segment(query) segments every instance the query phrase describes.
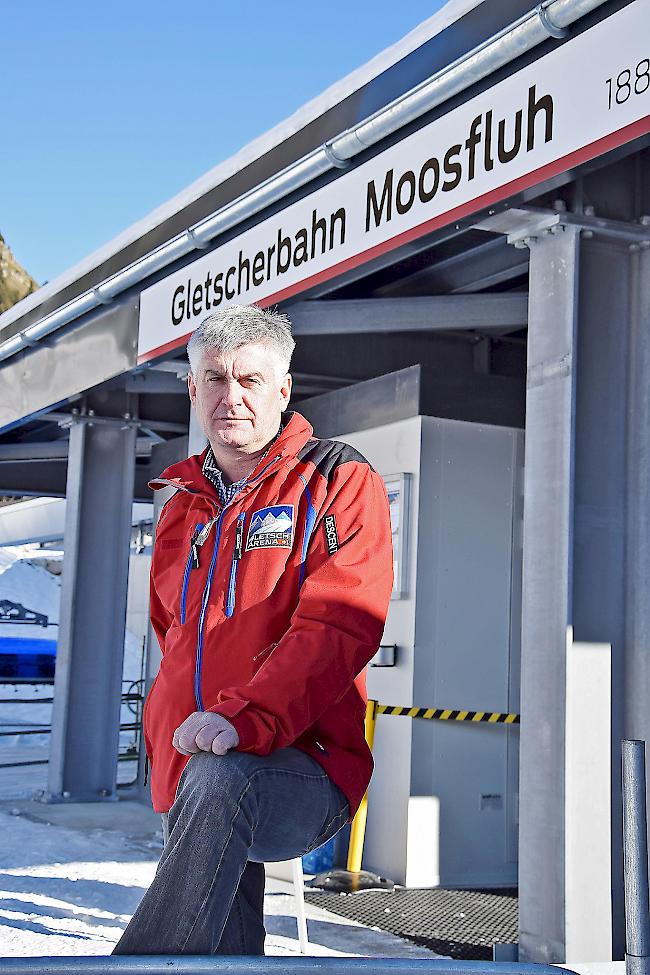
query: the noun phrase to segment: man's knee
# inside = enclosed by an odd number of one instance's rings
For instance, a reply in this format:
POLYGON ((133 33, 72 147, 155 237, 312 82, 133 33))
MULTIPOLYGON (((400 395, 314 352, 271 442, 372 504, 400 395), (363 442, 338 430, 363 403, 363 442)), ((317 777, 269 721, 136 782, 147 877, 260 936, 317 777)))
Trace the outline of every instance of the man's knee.
POLYGON ((230 750, 222 757, 209 752, 200 752, 191 756, 182 773, 177 790, 177 796, 197 802, 203 801, 225 805, 238 801, 247 788, 250 774, 249 765, 249 756, 230 750))

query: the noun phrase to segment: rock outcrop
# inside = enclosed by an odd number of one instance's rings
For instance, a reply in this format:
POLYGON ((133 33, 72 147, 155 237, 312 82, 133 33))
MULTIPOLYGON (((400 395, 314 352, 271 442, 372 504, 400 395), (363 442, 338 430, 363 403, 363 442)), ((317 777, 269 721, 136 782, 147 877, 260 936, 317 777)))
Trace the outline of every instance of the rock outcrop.
POLYGON ((0 313, 5 311, 20 300, 36 290, 40 286, 18 263, 0 234, 0 313))

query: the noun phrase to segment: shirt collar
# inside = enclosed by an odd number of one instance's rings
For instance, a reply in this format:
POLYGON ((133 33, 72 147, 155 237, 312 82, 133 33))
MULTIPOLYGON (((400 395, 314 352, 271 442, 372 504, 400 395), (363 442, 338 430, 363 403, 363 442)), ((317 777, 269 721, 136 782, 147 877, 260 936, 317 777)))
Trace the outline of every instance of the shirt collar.
MULTIPOLYGON (((241 487, 249 475, 245 475, 237 481, 230 484, 226 484, 221 470, 218 466, 211 445, 209 444, 202 468, 203 473, 216 488, 219 498, 222 503, 228 503, 241 487)), ((285 426, 281 423, 277 433, 264 452, 259 459, 260 461, 267 456, 271 448, 280 436, 285 426)))

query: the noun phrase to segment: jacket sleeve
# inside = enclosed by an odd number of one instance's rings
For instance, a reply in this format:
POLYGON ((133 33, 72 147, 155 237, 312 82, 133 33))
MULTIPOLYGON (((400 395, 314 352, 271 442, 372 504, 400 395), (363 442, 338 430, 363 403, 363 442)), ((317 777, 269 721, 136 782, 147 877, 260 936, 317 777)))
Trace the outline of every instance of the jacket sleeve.
POLYGON ((334 472, 326 497, 318 513, 310 540, 303 582, 289 627, 267 660, 247 684, 222 689, 215 704, 208 709, 228 718, 237 730, 240 739, 237 749, 264 755, 291 744, 348 691, 356 678, 375 654, 381 640, 393 582, 393 558, 389 507, 382 478, 367 465, 356 461, 343 464, 334 472), (338 549, 333 538, 331 519, 324 521, 327 515, 334 516, 338 549), (329 546, 326 531, 329 527, 329 546))

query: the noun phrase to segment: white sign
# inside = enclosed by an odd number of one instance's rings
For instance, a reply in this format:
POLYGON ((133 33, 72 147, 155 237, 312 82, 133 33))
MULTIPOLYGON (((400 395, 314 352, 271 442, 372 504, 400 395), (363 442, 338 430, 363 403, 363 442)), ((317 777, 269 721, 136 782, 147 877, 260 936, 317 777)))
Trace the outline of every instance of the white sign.
POLYGON ((408 594, 409 549, 408 544, 411 475, 407 473, 384 477, 389 505, 391 525, 393 556, 393 570, 394 576, 391 599, 404 599, 408 594))
POLYGON ((647 0, 637 0, 604 21, 359 166, 145 290, 141 296, 138 356, 141 363, 181 344, 210 312, 233 303, 271 305, 451 222, 650 131, 650 37, 647 0))

